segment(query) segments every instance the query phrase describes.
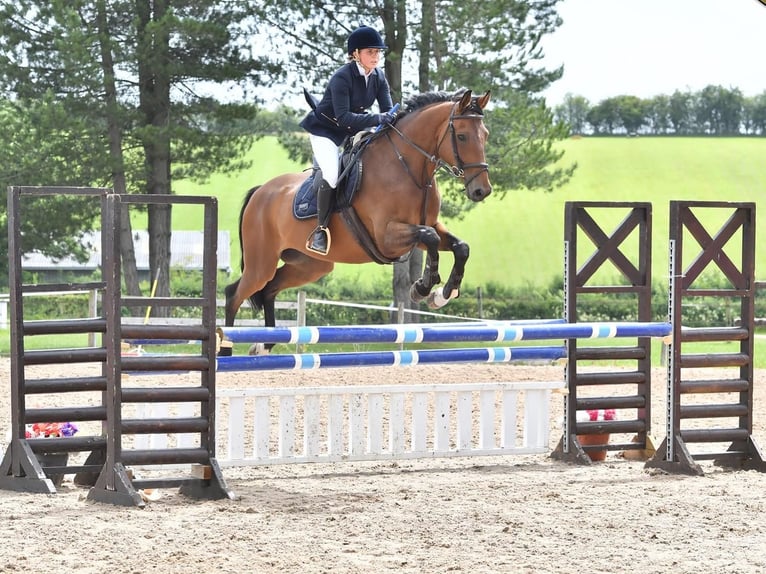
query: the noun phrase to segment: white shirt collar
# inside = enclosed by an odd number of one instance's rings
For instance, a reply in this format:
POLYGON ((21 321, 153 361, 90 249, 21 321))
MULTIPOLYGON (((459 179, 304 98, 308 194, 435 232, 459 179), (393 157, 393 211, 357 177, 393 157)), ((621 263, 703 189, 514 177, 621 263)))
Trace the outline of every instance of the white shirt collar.
POLYGON ((360 74, 364 77, 366 85, 370 76, 374 71, 374 69, 370 70, 370 72, 366 73, 364 68, 359 62, 355 62, 358 70, 360 74))

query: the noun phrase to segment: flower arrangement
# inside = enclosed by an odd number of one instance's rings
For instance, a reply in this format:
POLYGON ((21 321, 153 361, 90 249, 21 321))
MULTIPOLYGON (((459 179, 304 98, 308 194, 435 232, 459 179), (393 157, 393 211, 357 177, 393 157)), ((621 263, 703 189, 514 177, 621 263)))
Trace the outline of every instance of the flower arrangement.
MULTIPOLYGON (((577 422, 594 422, 615 420, 616 414, 615 409, 589 409, 582 411, 577 411, 577 422)), ((609 442, 609 433, 578 435, 578 440, 582 446, 601 445, 609 442)), ((606 449, 592 449, 587 452, 587 456, 593 461, 603 461, 606 457, 606 449)))
POLYGON ((577 411, 577 422, 591 422, 615 420, 616 418, 616 411, 613 409, 589 409, 591 410, 577 411))
POLYGON ((69 422, 61 422, 59 423, 35 423, 31 425, 27 425, 25 435, 26 438, 42 438, 65 437, 70 437, 78 432, 78 428, 73 424, 69 422))

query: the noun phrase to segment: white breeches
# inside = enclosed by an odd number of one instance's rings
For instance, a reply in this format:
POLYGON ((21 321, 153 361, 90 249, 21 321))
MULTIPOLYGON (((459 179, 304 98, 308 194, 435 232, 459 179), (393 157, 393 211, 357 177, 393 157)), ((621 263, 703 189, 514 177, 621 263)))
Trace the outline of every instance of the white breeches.
POLYGON ((335 188, 338 181, 339 147, 335 145, 333 141, 327 138, 309 134, 309 137, 315 160, 322 172, 323 179, 332 187, 335 188))

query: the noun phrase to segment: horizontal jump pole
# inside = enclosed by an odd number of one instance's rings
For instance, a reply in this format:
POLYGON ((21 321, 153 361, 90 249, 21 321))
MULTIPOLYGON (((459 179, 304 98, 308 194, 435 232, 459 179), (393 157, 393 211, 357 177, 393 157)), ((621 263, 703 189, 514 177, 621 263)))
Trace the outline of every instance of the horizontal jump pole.
POLYGON ((512 342, 526 340, 542 340, 575 338, 664 337, 671 333, 670 323, 652 322, 571 323, 516 324, 504 322, 495 324, 443 326, 414 326, 408 325, 371 326, 282 327, 245 328, 239 327, 219 327, 219 333, 226 339, 234 343, 275 343, 298 344, 333 343, 426 343, 472 341, 495 342, 512 342))
POLYGON ((217 372, 225 372, 267 370, 296 370, 326 368, 376 366, 410 366, 424 364, 483 362, 492 363, 539 360, 558 360, 566 357, 566 346, 550 347, 498 347, 424 350, 333 353, 313 353, 276 355, 219 357, 217 361, 217 372))
MULTIPOLYGON (((562 324, 566 321, 562 319, 539 319, 504 321, 483 321, 438 323, 406 324, 407 329, 432 328, 459 328, 467 326, 475 327, 480 326, 488 326, 500 324, 507 325, 520 325, 562 324)), ((201 341, 195 338, 184 342, 177 339, 159 338, 146 338, 124 337, 124 341, 132 345, 162 345, 197 344, 201 341)), ((271 327, 219 327, 218 332, 223 339, 223 333, 232 331, 239 333, 237 337, 247 337, 247 333, 254 329, 272 329, 271 327)), ((399 324, 373 326, 377 329, 393 329, 403 326, 399 324)), ((310 327, 277 327, 278 330, 287 329, 310 329, 310 327)), ((262 342, 260 341, 240 340, 234 342, 262 342)), ((354 326, 355 329, 363 329, 363 326, 354 326)))

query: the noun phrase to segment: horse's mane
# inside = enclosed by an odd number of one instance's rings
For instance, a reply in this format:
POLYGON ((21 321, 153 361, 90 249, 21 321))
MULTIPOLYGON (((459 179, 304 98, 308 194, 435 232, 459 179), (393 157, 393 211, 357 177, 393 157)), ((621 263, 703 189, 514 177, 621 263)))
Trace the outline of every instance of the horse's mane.
POLYGON ((403 105, 403 109, 398 115, 402 117, 410 113, 421 109, 433 104, 454 101, 458 101, 465 92, 465 89, 461 89, 455 92, 437 91, 415 94, 406 99, 403 105))

